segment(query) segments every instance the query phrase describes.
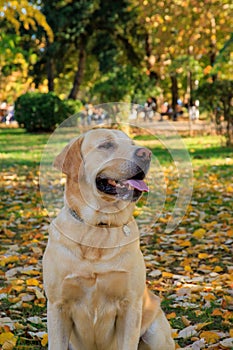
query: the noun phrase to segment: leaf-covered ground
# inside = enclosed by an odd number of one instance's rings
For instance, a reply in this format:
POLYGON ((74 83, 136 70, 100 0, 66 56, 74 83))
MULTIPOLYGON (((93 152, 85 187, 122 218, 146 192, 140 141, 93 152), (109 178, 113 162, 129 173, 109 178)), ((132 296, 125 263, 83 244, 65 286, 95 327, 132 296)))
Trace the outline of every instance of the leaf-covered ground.
MULTIPOLYGON (((233 227, 233 208, 232 204, 233 190, 232 180, 233 170, 233 157, 231 151, 222 147, 218 138, 206 137, 184 140, 191 154, 194 173, 194 188, 193 195, 186 214, 179 226, 169 234, 164 233, 175 198, 177 182, 174 165, 170 164, 167 154, 158 144, 151 141, 141 141, 150 147, 158 158, 167 183, 167 195, 165 207, 159 219, 154 223, 151 209, 146 205, 138 208, 138 222, 142 232, 148 232, 141 237, 141 245, 146 264, 149 288, 161 297, 163 308, 172 326, 177 349, 233 349, 233 263, 232 259, 233 227)), ((42 148, 47 139, 47 135, 25 135, 23 131, 0 131, 1 149, 1 172, 0 181, 1 193, 0 216, 1 226, 0 273, 0 345, 2 349, 47 349, 46 316, 46 302, 43 290, 41 260, 47 240, 47 230, 49 222, 41 202, 38 180, 38 167, 42 148)))

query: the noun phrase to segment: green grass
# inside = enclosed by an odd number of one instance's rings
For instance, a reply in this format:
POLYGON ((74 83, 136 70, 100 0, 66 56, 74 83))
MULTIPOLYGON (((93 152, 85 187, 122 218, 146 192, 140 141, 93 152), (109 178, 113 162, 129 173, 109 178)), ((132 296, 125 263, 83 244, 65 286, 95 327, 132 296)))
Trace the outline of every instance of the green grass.
POLYGON ((166 138, 162 136, 158 139, 153 135, 140 135, 133 138, 140 144, 142 144, 152 149, 153 153, 159 160, 161 164, 166 164, 172 161, 171 155, 169 151, 169 145, 171 144, 176 151, 175 143, 176 145, 176 138, 180 142, 178 152, 183 144, 186 149, 189 153, 191 159, 194 166, 203 165, 219 165, 226 166, 230 163, 228 158, 232 158, 233 154, 233 149, 228 147, 224 146, 225 141, 223 137, 213 136, 198 136, 193 138, 189 137, 184 137, 182 138, 178 136, 174 138, 170 136, 166 138))
POLYGON ((18 165, 23 166, 35 167, 39 165, 42 151, 49 137, 49 134, 30 134, 26 133, 24 129, 0 129, 0 163, 1 167, 7 168, 18 165))
MULTIPOLYGON (((28 134, 22 129, 0 129, 0 163, 1 167, 8 168, 16 165, 34 167, 38 166, 40 162, 42 152, 49 138, 50 134, 28 134)), ((228 166, 229 160, 232 156, 233 150, 223 146, 224 141, 221 137, 213 136, 199 136, 201 137, 190 138, 188 137, 182 138, 182 142, 188 151, 194 166, 197 165, 215 165, 228 166)), ((170 142, 165 141, 170 139, 161 137, 161 140, 156 139, 154 135, 144 135, 142 136, 136 136, 135 141, 152 149, 154 156, 156 156, 161 164, 166 164, 172 161, 172 158, 169 151, 164 144, 169 146, 170 142)), ((171 144, 175 145, 175 141, 171 144)))

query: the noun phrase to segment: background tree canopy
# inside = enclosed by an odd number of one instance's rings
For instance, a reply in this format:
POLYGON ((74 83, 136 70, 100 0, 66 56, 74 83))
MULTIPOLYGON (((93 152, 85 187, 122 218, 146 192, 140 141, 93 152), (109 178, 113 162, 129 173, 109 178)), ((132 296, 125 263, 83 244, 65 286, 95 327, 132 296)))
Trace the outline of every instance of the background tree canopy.
POLYGON ((100 103, 110 101, 144 102, 149 94, 168 101, 174 106, 180 97, 185 103, 191 101, 197 88, 207 83, 213 84, 216 80, 226 81, 231 80, 233 75, 233 37, 232 33, 233 21, 233 5, 231 0, 160 0, 120 0, 114 3, 102 0, 38 0, 6 1, 0 0, 1 32, 0 51, 1 55, 0 100, 12 102, 21 94, 29 90, 34 90, 55 92, 60 98, 79 99, 85 102, 100 103))

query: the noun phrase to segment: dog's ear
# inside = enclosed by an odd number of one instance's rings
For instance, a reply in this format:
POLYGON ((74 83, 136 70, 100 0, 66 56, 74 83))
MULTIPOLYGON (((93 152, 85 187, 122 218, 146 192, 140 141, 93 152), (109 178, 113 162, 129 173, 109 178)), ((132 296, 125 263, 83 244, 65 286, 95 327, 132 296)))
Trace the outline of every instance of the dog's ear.
POLYGON ((62 150, 60 154, 57 155, 53 163, 53 166, 57 169, 61 171, 65 174, 73 178, 78 178, 80 166, 83 161, 81 151, 81 145, 83 140, 82 136, 77 139, 73 140, 62 150))

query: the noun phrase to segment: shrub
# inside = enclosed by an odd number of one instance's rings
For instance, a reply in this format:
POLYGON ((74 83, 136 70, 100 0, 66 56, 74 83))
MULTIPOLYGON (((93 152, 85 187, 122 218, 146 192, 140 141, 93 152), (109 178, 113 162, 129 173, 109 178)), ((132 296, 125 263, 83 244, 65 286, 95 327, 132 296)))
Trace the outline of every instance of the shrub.
POLYGON ((79 113, 82 107, 82 102, 79 100, 68 99, 63 101, 67 107, 71 116, 72 115, 79 113))
POLYGON ((19 124, 25 128, 28 132, 43 131, 53 131, 57 125, 61 123, 70 116, 74 113, 74 108, 66 101, 62 100, 52 92, 46 93, 33 92, 22 95, 18 98, 15 104, 15 117, 19 124))
POLYGON ((79 117, 81 116, 76 113, 79 113, 82 107, 82 105, 81 101, 77 100, 69 99, 65 100, 63 100, 63 102, 65 105, 69 114, 68 116, 70 116, 77 115, 73 118, 69 118, 62 126, 67 127, 72 127, 77 126, 77 122, 79 117))

